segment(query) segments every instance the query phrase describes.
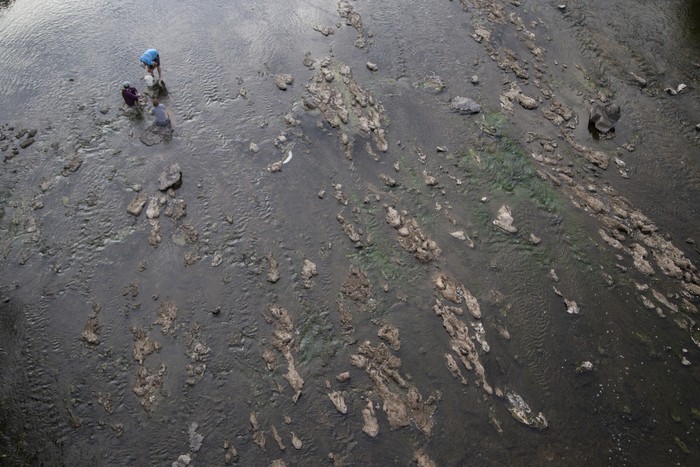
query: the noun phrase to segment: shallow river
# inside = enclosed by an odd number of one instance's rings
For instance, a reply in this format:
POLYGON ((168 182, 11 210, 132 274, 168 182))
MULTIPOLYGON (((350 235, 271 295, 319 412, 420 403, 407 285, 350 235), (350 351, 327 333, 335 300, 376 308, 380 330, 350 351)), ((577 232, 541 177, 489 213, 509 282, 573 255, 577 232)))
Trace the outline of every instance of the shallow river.
POLYGON ((0 465, 219 465, 697 465, 700 461, 700 280, 695 266, 700 262, 700 100, 700 2, 676 0, 563 1, 523 0, 358 1, 178 2, 0 0, 0 404, 0 465), (137 57, 151 46, 159 50, 165 90, 159 96, 172 115, 172 132, 153 134, 149 101, 141 114, 125 108, 119 91, 124 80, 150 95, 137 57), (590 106, 618 104, 622 114, 613 131, 601 135, 588 125, 590 106), (176 163, 182 180, 171 188, 159 187, 159 178, 176 163), (479 113, 459 113, 453 106, 463 96, 480 105, 479 113))

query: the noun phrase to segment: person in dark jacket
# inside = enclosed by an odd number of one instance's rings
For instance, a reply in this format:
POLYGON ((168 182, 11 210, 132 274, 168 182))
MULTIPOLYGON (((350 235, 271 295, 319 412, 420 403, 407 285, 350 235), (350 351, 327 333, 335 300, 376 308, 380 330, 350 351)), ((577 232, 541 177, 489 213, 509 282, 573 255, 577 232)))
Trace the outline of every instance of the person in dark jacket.
POLYGON ((132 87, 128 81, 122 82, 122 96, 127 106, 140 108, 141 106, 139 101, 140 95, 136 88, 132 87))

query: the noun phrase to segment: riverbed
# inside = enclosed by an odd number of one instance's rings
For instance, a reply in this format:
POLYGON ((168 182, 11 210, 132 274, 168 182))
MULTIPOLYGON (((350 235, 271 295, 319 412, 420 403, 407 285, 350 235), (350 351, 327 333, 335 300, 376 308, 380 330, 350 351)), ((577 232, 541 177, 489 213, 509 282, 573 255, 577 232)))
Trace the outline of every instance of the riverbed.
POLYGON ((0 1, 0 355, 0 463, 11 465, 193 465, 695 465, 700 459, 700 376, 699 279, 700 113, 697 91, 700 68, 700 4, 679 0, 558 2, 514 0, 369 1, 136 2, 0 1), (153 134, 149 98, 142 113, 125 108, 120 92, 123 81, 159 98, 172 115, 172 130, 153 134), (150 47, 159 49, 164 90, 148 89, 138 57, 150 47), (618 104, 621 116, 609 133, 589 127, 590 107, 618 104))

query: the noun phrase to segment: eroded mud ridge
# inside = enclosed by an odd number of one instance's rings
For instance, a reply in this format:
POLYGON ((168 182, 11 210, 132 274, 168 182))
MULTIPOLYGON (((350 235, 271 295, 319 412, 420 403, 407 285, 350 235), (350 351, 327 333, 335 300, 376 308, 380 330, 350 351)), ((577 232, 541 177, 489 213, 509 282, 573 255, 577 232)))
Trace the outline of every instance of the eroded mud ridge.
POLYGON ((627 36, 599 34, 608 27, 592 5, 496 0, 465 0, 414 5, 341 0, 332 5, 265 5, 233 10, 218 2, 206 20, 185 4, 176 13, 192 18, 193 36, 206 45, 212 21, 231 44, 245 43, 235 57, 203 51, 196 61, 182 50, 180 64, 163 62, 169 85, 164 101, 175 117, 167 136, 151 132, 148 117, 95 99, 48 112, 49 123, 0 125, 2 313, 0 317, 0 359, 3 407, 0 456, 18 464, 327 465, 460 465, 695 464, 700 457, 700 346, 697 226, 692 220, 700 186, 697 132, 687 122, 700 116, 694 97, 699 67, 685 61, 662 71, 627 36), (645 193, 677 183, 672 217, 645 193), (656 162, 669 147, 678 152, 684 168, 656 162), (269 23, 271 15, 291 26, 282 32, 269 23), (600 109, 613 109, 614 117, 600 125, 600 109), (662 184, 644 167, 657 163, 662 184), (186 77, 196 74, 197 83, 188 87, 186 77))

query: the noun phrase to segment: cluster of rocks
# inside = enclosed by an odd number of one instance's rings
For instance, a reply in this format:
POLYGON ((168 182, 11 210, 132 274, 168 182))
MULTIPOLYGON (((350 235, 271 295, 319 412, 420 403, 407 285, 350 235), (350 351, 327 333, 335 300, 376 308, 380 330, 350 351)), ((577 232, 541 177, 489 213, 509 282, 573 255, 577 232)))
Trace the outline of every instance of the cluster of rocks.
POLYGON ((0 152, 6 153, 3 158, 4 162, 7 162, 17 156, 21 150, 25 149, 35 142, 35 137, 37 133, 37 129, 21 129, 17 130, 12 126, 4 124, 6 125, 0 125, 0 152))
MULTIPOLYGON (((177 221, 186 216, 186 202, 176 197, 176 190, 182 185, 182 173, 178 163, 173 163, 159 175, 158 195, 149 195, 143 191, 140 185, 134 188, 137 193, 127 207, 127 211, 135 217, 139 217, 145 207, 147 220, 151 226, 151 230, 148 241, 151 246, 156 247, 162 242, 160 216, 162 212, 165 216, 177 221)), ((183 226, 183 234, 174 237, 176 242, 180 237, 184 243, 193 243, 196 239, 196 233, 191 232, 192 226, 183 226)))
POLYGON ((386 217, 386 222, 398 232, 398 242, 405 250, 413 253, 418 260, 423 263, 427 263, 433 260, 439 256, 441 251, 436 242, 429 238, 422 230, 415 219, 409 218, 407 212, 399 213, 396 209, 389 205, 385 205, 386 217))
MULTIPOLYGON (((383 402, 382 409, 385 413, 392 430, 407 426, 412 422, 427 436, 431 435, 434 423, 432 416, 435 409, 436 396, 431 396, 424 400, 416 387, 405 379, 399 372, 401 362, 383 342, 374 347, 368 340, 358 345, 358 353, 351 355, 351 364, 357 368, 364 370, 374 384, 375 390, 383 402)), ((368 431, 372 431, 369 427, 375 425, 370 417, 368 431)), ((372 416, 372 410, 368 410, 367 416, 372 416)))
POLYGON ((293 323, 288 311, 283 307, 276 305, 272 305, 269 309, 270 313, 274 319, 275 326, 273 331, 272 340, 273 345, 284 358, 287 362, 288 370, 284 376, 287 380, 294 391, 292 399, 295 404, 302 393, 304 380, 297 370, 295 360, 292 353, 295 343, 295 332, 293 323))
MULTIPOLYGON (((319 62, 319 72, 312 78, 307 86, 307 93, 302 100, 307 110, 318 110, 331 127, 341 129, 340 139, 347 157, 352 159, 352 149, 349 134, 361 134, 369 136, 378 150, 384 153, 388 148, 385 131, 382 127, 384 112, 383 106, 377 102, 371 93, 363 89, 354 79, 349 66, 335 61, 330 58, 325 58, 319 62)), ((368 143, 367 151, 376 158, 373 148, 368 143)))
MULTIPOLYGON (((659 228, 609 185, 602 186, 591 176, 579 181, 570 163, 560 155, 552 157, 534 152, 532 157, 540 166, 537 172, 542 179, 550 182, 568 194, 575 205, 585 210, 600 221, 603 226, 599 231, 601 238, 617 252, 617 268, 624 273, 630 269, 623 263, 625 256, 634 268, 644 276, 654 276, 659 270, 672 281, 676 281, 675 291, 673 283, 668 283, 668 291, 664 294, 657 292, 648 298, 644 293, 651 289, 647 284, 638 284, 639 301, 647 308, 655 310, 662 317, 670 313, 678 326, 689 331, 691 335, 700 331, 691 315, 698 312, 695 303, 700 297, 700 280, 695 266, 668 238, 659 232, 659 228)), ((533 31, 539 22, 533 21, 528 27, 516 12, 506 13, 503 4, 489 0, 476 1, 476 10, 492 24, 511 24, 533 57, 531 61, 521 59, 515 52, 504 48, 498 49, 492 41, 494 36, 483 21, 476 25, 472 37, 484 46, 489 55, 502 69, 513 73, 520 82, 533 85, 539 90, 543 98, 549 100, 549 108, 541 110, 542 116, 557 126, 565 124, 567 129, 575 129, 578 120, 573 111, 554 96, 552 89, 545 80, 543 64, 545 50, 536 43, 537 36, 533 31)), ((588 115, 589 129, 601 137, 610 138, 621 115, 621 107, 609 101, 608 96, 600 90, 593 99, 589 99, 588 115)), ((612 158, 605 152, 590 148, 576 141, 572 132, 562 131, 563 138, 574 152, 591 165, 584 169, 594 173, 598 169, 607 170, 612 158)), ((509 85, 502 97, 502 103, 508 110, 515 101, 527 109, 534 109, 542 99, 524 98, 519 86, 505 80, 504 85, 509 85)), ((555 286, 554 292, 562 297, 568 313, 575 314, 580 311, 576 301, 565 298, 555 286)), ((623 178, 630 178, 625 162, 615 156, 614 162, 623 178)), ((541 136, 540 141, 546 152, 554 152, 558 145, 541 136)), ((665 89, 671 96, 687 91, 685 83, 665 89)), ((508 215, 501 216, 499 212, 501 227, 508 231, 512 225, 508 215)), ((647 81, 633 73, 629 74, 643 88, 647 86, 647 81)), ((623 144, 622 148, 633 151, 634 144, 623 144)), ((603 273, 608 283, 614 281, 609 274, 603 273)), ((564 71, 567 65, 560 65, 564 71)))
POLYGON ((356 37, 355 46, 359 48, 365 48, 367 44, 366 34, 364 28, 361 15, 357 13, 347 0, 340 0, 338 4, 338 11, 341 17, 345 19, 346 25, 353 27, 356 31, 356 37))

